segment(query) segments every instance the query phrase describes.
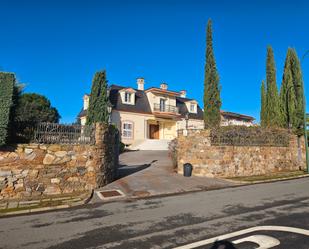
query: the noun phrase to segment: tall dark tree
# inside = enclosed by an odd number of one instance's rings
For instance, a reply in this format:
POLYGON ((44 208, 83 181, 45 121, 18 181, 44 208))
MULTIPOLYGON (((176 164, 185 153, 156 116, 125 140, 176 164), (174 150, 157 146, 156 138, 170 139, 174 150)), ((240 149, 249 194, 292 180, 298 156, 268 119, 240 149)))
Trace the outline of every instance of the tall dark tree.
POLYGON ((268 127, 280 127, 282 123, 282 118, 280 107, 278 91, 276 80, 276 72, 274 56, 272 48, 269 46, 267 49, 266 71, 266 84, 267 88, 266 95, 266 106, 265 125, 268 127))
POLYGON ((11 112, 13 104, 13 99, 15 80, 15 75, 11 73, 8 73, 0 72, 0 146, 6 144, 9 134, 9 127, 11 112))
POLYGON ((221 103, 220 92, 219 77, 216 65, 214 53, 213 49, 212 32, 212 22, 213 21, 209 20, 207 26, 206 43, 207 41, 206 48, 206 61, 205 68, 204 91, 204 122, 205 128, 209 128, 216 127, 220 125, 221 117, 220 113, 221 103))
POLYGON ((297 134, 302 135, 304 130, 300 127, 303 127, 304 121, 304 116, 303 95, 303 81, 300 62, 295 49, 291 49, 291 56, 290 58, 292 79, 294 87, 295 93, 295 113, 293 121, 293 127, 297 134))
POLYGON ((296 53, 295 49, 288 48, 287 54, 285 62, 283 78, 281 87, 280 92, 280 100, 282 113, 283 127, 292 127, 297 134, 302 135, 303 131, 301 127, 303 126, 304 117, 303 100, 303 82, 301 70, 300 62, 296 53))
POLYGON ((266 103, 266 94, 265 83, 263 79, 261 86, 261 107, 260 114, 261 126, 264 127, 266 126, 266 112, 267 108, 266 103))
POLYGON ((106 123, 108 123, 109 114, 108 113, 108 99, 107 88, 106 71, 104 70, 105 71, 100 71, 96 73, 93 79, 91 92, 90 96, 89 105, 87 116, 87 124, 93 124, 97 122, 106 123))
POLYGON ((44 122, 59 123, 60 116, 56 108, 52 106, 49 100, 44 96, 39 94, 33 93, 25 93, 18 96, 15 111, 14 109, 15 114, 14 121, 21 122, 44 122))
POLYGON ((291 68, 291 49, 289 48, 287 52, 287 53, 284 66, 284 70, 281 87, 280 88, 280 104, 282 119, 282 123, 281 127, 286 128, 288 128, 295 123, 295 112, 296 106, 295 91, 293 83, 291 68))

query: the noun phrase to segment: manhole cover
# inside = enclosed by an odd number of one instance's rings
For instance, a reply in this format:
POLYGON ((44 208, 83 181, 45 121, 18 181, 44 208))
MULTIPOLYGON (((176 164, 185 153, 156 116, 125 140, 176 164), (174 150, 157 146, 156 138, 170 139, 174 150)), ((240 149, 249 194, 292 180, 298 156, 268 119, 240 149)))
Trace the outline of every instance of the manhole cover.
POLYGON ((98 191, 97 193, 100 198, 104 200, 109 199, 121 197, 122 197, 126 196, 119 190, 108 190, 104 191, 98 191))

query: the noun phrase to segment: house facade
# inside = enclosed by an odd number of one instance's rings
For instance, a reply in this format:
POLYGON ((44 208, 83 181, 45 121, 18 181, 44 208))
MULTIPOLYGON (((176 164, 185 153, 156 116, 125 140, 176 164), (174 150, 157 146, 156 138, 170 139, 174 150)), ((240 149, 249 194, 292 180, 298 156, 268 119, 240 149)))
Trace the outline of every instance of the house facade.
MULTIPOLYGON (((111 85, 109 89, 109 99, 112 106, 111 123, 115 124, 121 132, 122 143, 129 144, 139 141, 148 139, 173 140, 177 135, 177 131, 181 129, 204 129, 203 112, 196 100, 187 98, 185 89, 179 92, 169 90, 167 84, 163 83, 158 87, 151 87, 145 90, 144 88, 145 82, 143 78, 137 78, 137 89, 115 85, 111 85)), ((244 125, 249 126, 253 125, 254 118, 249 116, 228 112, 221 111, 222 125, 229 125, 232 123, 235 125, 244 125)), ((83 98, 84 104, 82 109, 78 116, 82 125, 86 124, 87 111, 89 104, 89 95, 85 94, 83 98)))

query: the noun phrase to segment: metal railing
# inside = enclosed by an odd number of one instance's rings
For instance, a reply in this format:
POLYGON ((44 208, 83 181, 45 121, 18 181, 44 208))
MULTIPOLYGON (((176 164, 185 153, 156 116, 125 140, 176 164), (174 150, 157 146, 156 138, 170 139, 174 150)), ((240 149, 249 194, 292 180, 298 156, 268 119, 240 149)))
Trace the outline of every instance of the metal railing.
POLYGON ((164 105, 155 103, 154 106, 154 111, 157 112, 170 113, 179 114, 179 110, 178 107, 170 105, 164 105))
POLYGON ((37 123, 34 133, 33 142, 37 143, 58 144, 95 144, 95 126, 93 125, 86 126, 78 125, 72 125, 53 123, 37 123))
POLYGON ((289 133, 285 130, 268 130, 259 128, 235 127, 222 127, 218 129, 211 129, 211 145, 218 146, 266 146, 285 147, 289 146, 289 133))

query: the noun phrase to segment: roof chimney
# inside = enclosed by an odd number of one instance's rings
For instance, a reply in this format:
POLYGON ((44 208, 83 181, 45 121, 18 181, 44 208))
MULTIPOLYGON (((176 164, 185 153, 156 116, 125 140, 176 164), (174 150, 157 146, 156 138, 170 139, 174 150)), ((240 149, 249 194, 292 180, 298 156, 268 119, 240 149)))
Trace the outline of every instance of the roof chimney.
POLYGON ((145 82, 144 83, 144 78, 140 77, 138 78, 137 79, 137 84, 138 90, 144 90, 144 86, 145 82))
POLYGON ((180 97, 185 98, 186 98, 187 91, 185 90, 181 90, 180 93, 180 97))
POLYGON ((168 88, 168 84, 163 82, 163 83, 160 84, 160 89, 165 90, 169 89, 168 88))
POLYGON ((89 95, 87 94, 86 93, 83 97, 83 101, 84 101, 83 105, 83 109, 86 110, 88 109, 89 105, 89 95))

